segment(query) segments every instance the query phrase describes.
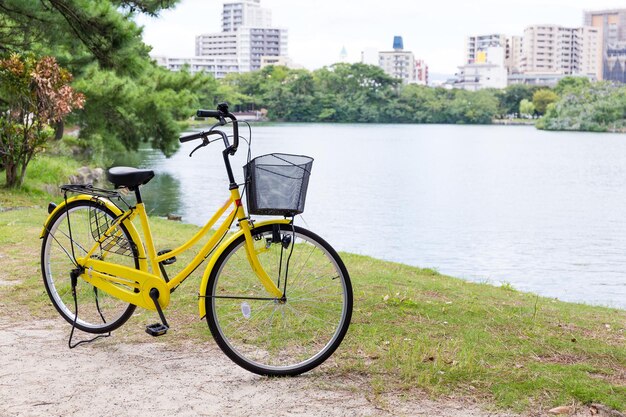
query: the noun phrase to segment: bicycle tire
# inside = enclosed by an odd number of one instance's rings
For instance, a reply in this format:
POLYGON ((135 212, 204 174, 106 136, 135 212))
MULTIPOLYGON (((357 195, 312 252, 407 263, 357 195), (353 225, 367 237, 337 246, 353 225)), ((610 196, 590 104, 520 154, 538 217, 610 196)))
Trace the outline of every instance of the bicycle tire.
MULTIPOLYGON (((86 251, 92 247, 95 241, 90 223, 90 219, 100 219, 101 223, 107 220, 110 224, 117 216, 102 203, 94 200, 77 200, 69 203, 64 209, 57 212, 51 220, 43 238, 41 254, 41 267, 44 284, 48 295, 55 308, 68 323, 73 324, 75 319, 75 310, 71 287, 70 271, 75 268, 71 247, 73 242, 76 257, 86 256, 86 251), (69 227, 67 220, 69 212, 69 227), (70 226, 72 239, 69 234, 70 226)), ((109 332, 120 327, 132 316, 136 306, 109 295, 79 278, 76 289, 79 313, 75 324, 76 328, 86 332, 100 334, 109 332)), ((117 254, 101 246, 96 255, 109 261, 139 269, 139 260, 136 247, 126 228, 122 223, 119 227, 120 234, 117 244, 126 246, 129 251, 127 255, 117 254)))
POLYGON ((293 376, 313 369, 328 359, 341 343, 349 327, 352 312, 353 298, 351 282, 344 264, 334 249, 320 237, 306 229, 286 224, 276 224, 255 228, 252 233, 259 259, 265 270, 282 290, 287 275, 286 301, 268 300, 268 295, 251 268, 245 250, 245 239, 243 235, 231 243, 218 259, 212 270, 208 281, 205 300, 208 326, 217 344, 228 357, 240 366, 256 374, 271 376, 293 376))

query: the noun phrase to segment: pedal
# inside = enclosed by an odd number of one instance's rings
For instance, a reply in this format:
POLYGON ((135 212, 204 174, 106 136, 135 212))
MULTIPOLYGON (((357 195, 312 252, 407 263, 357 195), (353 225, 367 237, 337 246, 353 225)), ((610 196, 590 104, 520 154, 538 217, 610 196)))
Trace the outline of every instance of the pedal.
MULTIPOLYGON (((170 258, 168 258, 160 262, 161 264, 166 265, 170 265, 176 262, 177 258, 174 256, 170 258)), ((170 250, 172 249, 166 249, 158 252, 157 255, 160 256, 165 254, 172 251, 170 250)))
POLYGON ((169 328, 169 326, 159 303, 158 302, 159 292, 157 288, 152 288, 149 292, 149 296, 153 301, 162 323, 157 323, 150 325, 146 326, 146 332, 153 336, 160 336, 165 334, 169 328))
POLYGON ((146 333, 150 334, 150 335, 155 337, 160 336, 166 334, 169 327, 161 323, 153 323, 155 324, 148 325, 146 328, 146 333))

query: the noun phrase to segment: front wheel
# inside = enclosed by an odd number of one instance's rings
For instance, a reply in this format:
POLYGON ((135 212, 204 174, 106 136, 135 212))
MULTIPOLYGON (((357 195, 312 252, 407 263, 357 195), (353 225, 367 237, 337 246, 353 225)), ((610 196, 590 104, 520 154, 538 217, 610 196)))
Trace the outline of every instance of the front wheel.
POLYGON ((217 343, 227 356, 240 366, 252 372, 263 375, 295 375, 311 370, 326 360, 337 348, 347 332, 351 317, 353 301, 351 282, 347 271, 341 259, 333 248, 319 236, 305 229, 287 224, 276 224, 259 227, 252 231, 255 249, 261 264, 274 283, 286 294, 282 299, 271 298, 250 266, 243 235, 231 243, 218 259, 211 273, 206 290, 206 306, 208 326, 217 343))

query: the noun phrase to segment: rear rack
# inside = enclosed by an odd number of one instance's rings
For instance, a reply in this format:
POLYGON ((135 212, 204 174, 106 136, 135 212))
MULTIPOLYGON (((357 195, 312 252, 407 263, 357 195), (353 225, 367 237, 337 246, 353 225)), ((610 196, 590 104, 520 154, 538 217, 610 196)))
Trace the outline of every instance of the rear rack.
POLYGON ((114 198, 121 198, 120 193, 115 190, 110 190, 94 187, 90 184, 67 184, 60 186, 60 189, 65 192, 93 195, 93 196, 111 199, 114 198))
MULTIPOLYGON (((89 223, 91 235, 95 242, 99 242, 101 250, 126 256, 132 256, 137 252, 133 242, 128 241, 118 224, 112 231, 109 231, 118 218, 112 219, 106 215, 104 211, 94 206, 89 206, 89 223)), ((132 208, 123 198, 119 191, 115 190, 109 190, 95 187, 90 184, 67 184, 59 187, 65 193, 66 203, 67 201, 67 193, 71 193, 84 194, 93 196, 93 200, 99 201, 100 198, 106 198, 119 208, 118 202, 123 202, 128 208, 132 208)), ((69 212, 68 214, 68 224, 69 222, 69 212)))

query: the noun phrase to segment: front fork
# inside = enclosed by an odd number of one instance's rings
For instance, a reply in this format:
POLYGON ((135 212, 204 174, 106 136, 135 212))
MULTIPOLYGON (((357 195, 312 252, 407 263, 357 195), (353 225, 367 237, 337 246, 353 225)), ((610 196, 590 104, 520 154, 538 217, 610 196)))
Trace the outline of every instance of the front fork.
POLYGON ((279 289, 266 272, 262 266, 258 258, 258 255, 254 247, 254 239, 251 232, 251 222, 245 215, 242 205, 238 189, 232 189, 231 193, 237 206, 237 217, 241 228, 245 238, 245 247, 248 260, 252 269, 270 296, 280 299, 283 297, 283 292, 279 289))

